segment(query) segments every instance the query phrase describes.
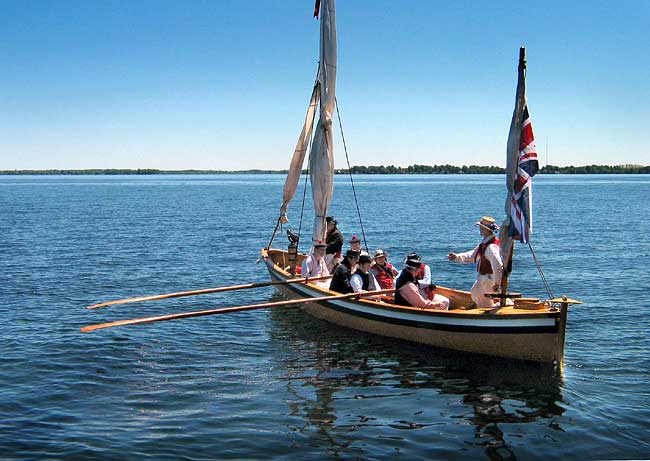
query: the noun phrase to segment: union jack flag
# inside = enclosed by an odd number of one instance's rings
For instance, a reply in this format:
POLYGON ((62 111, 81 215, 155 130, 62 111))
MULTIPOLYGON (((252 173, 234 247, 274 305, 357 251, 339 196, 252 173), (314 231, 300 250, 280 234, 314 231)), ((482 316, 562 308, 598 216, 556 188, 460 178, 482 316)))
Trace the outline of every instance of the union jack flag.
POLYGON ((511 197, 510 220, 510 233, 513 239, 519 240, 523 243, 528 243, 532 226, 532 178, 537 172, 539 167, 535 142, 530 118, 527 106, 525 104, 522 116, 521 123, 521 134, 519 148, 517 167, 517 172, 514 183, 513 192, 511 197))

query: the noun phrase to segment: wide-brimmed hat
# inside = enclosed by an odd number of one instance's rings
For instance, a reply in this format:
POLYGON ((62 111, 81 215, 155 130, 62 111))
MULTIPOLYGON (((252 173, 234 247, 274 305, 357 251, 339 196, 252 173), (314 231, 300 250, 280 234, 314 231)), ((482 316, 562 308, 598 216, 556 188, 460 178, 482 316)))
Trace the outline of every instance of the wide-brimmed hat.
POLYGON ((360 238, 356 235, 353 235, 349 241, 349 243, 352 243, 361 242, 360 238))
POLYGON ((499 230, 499 226, 497 225, 495 220, 493 217, 489 216, 483 216, 480 221, 475 223, 475 224, 480 226, 492 232, 495 232, 499 230))
POLYGON ((405 263, 405 267, 415 269, 420 269, 420 268, 422 264, 420 261, 413 259, 407 259, 405 263))
POLYGON ((372 260, 368 254, 361 254, 359 258, 358 263, 361 265, 372 262, 372 260))
POLYGON ((353 250, 347 250, 345 257, 348 258, 352 257, 358 259, 360 255, 360 252, 353 250))
POLYGON ((326 248, 327 246, 327 244, 322 240, 318 240, 314 242, 314 248, 326 248))
POLYGON ((405 262, 411 260, 411 261, 415 261, 420 263, 422 262, 421 258, 417 253, 413 252, 407 255, 405 259, 405 262))
POLYGON ((383 256, 387 256, 387 254, 381 249, 377 249, 374 254, 374 258, 382 257, 383 256))

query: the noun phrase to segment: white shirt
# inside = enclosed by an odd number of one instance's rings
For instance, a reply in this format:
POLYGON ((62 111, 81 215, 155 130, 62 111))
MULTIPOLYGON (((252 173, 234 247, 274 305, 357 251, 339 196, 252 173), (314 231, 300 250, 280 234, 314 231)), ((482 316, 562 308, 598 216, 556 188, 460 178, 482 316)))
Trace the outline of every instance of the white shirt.
MULTIPOLYGON (((363 291, 362 288, 363 282, 361 276, 355 273, 350 280, 350 284, 352 287, 354 292, 358 292, 363 291)), ((371 272, 368 272, 369 280, 369 284, 368 291, 372 291, 379 290, 379 285, 374 276, 371 272)))
MULTIPOLYGON (((311 278, 316 277, 330 275, 329 271, 325 262, 323 258, 317 259, 313 253, 304 259, 301 268, 301 274, 303 277, 307 277, 311 278)), ((328 278, 327 280, 315 281, 314 283, 324 286, 329 287, 330 281, 328 278)))
MULTIPOLYGON (((492 270, 491 276, 494 284, 500 284, 503 272, 503 265, 501 259, 501 254, 499 246, 494 243, 488 245, 485 251, 484 256, 490 263, 492 270)), ((477 258, 476 256, 479 248, 479 244, 475 248, 466 252, 456 254, 456 261, 463 263, 473 263, 477 258)), ((484 243, 494 237, 490 235, 483 238, 482 243, 484 243)))

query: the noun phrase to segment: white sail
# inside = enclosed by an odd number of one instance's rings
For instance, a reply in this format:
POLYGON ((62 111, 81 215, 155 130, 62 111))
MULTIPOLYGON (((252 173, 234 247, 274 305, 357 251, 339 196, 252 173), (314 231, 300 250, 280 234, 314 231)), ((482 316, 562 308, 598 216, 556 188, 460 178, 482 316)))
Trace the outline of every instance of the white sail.
POLYGON ((332 124, 335 105, 336 70, 337 58, 335 12, 335 0, 321 0, 320 11, 321 26, 320 31, 320 65, 319 69, 320 101, 320 118, 317 125, 310 155, 310 175, 315 215, 312 239, 314 241, 325 239, 325 218, 331 199, 333 191, 334 159, 332 124))
POLYGON ((312 134, 314 118, 319 97, 319 83, 317 82, 314 87, 302 130, 296 145, 283 191, 283 202, 280 211, 280 221, 284 223, 288 222, 287 212, 287 208, 295 193, 303 166, 305 156, 309 143, 312 134))

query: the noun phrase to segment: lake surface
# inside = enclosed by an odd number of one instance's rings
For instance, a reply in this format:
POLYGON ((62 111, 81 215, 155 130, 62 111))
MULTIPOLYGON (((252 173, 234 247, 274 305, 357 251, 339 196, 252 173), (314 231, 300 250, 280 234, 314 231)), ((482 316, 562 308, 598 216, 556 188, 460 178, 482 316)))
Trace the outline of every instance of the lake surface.
MULTIPOLYGON (((533 246, 554 294, 580 299, 586 304, 570 308, 564 372, 537 365, 427 348, 343 329, 310 317, 294 306, 80 333, 80 326, 120 319, 282 300, 277 290, 267 288, 86 310, 84 306, 112 299, 269 280, 263 264, 255 264, 261 247, 268 244, 278 215, 284 177, 276 175, 171 176, 0 176, 0 290, 0 460, 214 460, 527 459, 650 459, 650 204, 650 176, 537 176, 534 181, 534 217, 533 246)), ((384 248, 398 266, 406 253, 417 250, 431 267, 436 283, 469 289, 475 276, 471 266, 446 262, 447 252, 468 250, 480 240, 474 222, 487 213, 503 221, 504 176, 354 176, 369 249, 384 248)), ((517 246, 510 288, 532 296, 548 297, 528 247, 517 246)), ((332 212, 346 237, 362 233, 348 176, 337 176, 332 212)), ((300 221, 303 185, 302 181, 289 212, 291 228, 309 241, 313 216, 308 190, 302 227, 300 221)), ((273 245, 286 247, 285 235, 278 235, 273 245)))

